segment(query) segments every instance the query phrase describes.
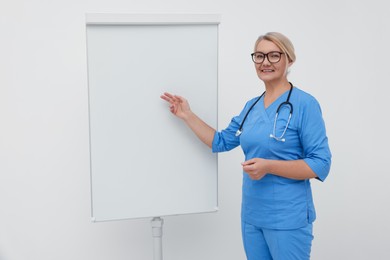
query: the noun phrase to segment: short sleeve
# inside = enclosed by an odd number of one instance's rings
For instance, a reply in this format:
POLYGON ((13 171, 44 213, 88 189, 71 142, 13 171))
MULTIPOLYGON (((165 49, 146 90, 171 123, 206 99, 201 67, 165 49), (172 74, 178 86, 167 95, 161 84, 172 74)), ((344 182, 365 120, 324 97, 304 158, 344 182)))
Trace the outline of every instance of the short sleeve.
POLYGON ((216 131, 214 135, 212 146, 212 152, 220 152, 229 151, 240 145, 240 137, 235 135, 238 129, 239 129, 243 119, 249 109, 256 100, 260 98, 258 97, 247 102, 240 114, 237 116, 233 117, 228 127, 221 131, 216 131))
POLYGON ((239 116, 237 116, 232 119, 228 127, 220 132, 216 131, 214 135, 214 137, 212 145, 212 151, 215 152, 222 152, 231 150, 239 145, 240 143, 239 137, 236 136, 236 132, 239 128, 239 116))
POLYGON ((328 139, 326 133, 325 124, 322 116, 322 112, 319 103, 312 96, 305 104, 301 113, 302 119, 301 117, 302 122, 300 132, 300 137, 303 149, 304 155, 304 160, 309 166, 317 176, 319 180, 324 181, 328 175, 330 170, 331 162, 331 154, 328 143, 328 139))

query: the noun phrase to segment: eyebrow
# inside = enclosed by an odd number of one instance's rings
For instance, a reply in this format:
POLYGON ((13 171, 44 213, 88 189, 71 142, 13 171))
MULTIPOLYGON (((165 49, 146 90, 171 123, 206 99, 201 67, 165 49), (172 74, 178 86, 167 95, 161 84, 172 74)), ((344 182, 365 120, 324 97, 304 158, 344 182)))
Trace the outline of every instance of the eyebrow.
POLYGON ((271 51, 266 52, 262 51, 255 51, 255 53, 263 53, 264 54, 274 52, 282 53, 282 51, 277 50, 273 50, 271 51))

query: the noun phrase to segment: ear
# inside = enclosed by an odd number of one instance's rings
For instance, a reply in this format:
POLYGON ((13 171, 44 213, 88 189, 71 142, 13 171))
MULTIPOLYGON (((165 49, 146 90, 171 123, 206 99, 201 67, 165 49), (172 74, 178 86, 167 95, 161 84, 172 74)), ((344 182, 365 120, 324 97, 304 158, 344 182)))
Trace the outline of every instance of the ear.
POLYGON ((293 65, 294 61, 289 60, 288 66, 289 68, 293 65))
POLYGON ((285 75, 288 75, 290 72, 290 68, 293 64, 295 62, 291 61, 290 62, 290 58, 289 61, 286 66, 285 75))

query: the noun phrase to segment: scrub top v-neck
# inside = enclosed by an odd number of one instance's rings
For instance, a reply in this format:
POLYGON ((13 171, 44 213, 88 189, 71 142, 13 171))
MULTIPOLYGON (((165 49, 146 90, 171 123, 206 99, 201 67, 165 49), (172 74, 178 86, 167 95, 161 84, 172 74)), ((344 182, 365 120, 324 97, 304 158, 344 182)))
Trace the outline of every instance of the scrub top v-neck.
MULTIPOLYGON (((295 86, 289 101, 294 105, 294 111, 284 137, 285 143, 269 137, 273 130, 276 111, 279 105, 286 100, 289 91, 285 92, 266 108, 262 97, 248 114, 240 136, 235 135, 245 115, 257 98, 248 101, 241 113, 232 119, 227 128, 215 134, 212 147, 213 152, 219 152, 228 151, 238 146, 242 148, 246 160, 254 158, 260 158, 278 160, 294 160, 303 159, 316 174, 320 180, 324 180, 329 172, 331 155, 329 148, 324 124, 319 104, 315 98, 295 86)), ((242 220, 260 227, 278 229, 290 229, 302 227, 315 220, 315 212, 309 180, 299 180, 289 179, 268 173, 261 180, 252 180, 244 172, 242 191, 242 220)), ((277 136, 283 132, 289 116, 289 109, 281 107, 275 131, 277 136)))

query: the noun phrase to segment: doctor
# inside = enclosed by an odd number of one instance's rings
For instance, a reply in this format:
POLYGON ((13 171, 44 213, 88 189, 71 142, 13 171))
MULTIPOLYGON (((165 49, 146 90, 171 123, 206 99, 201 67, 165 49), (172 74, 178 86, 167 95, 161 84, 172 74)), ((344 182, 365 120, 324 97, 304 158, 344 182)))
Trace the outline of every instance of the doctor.
POLYGON ((287 78, 288 70, 296 59, 293 46, 289 39, 280 33, 271 32, 259 37, 255 44, 254 51, 251 55, 259 79, 264 82, 265 90, 263 94, 248 101, 239 115, 232 118, 227 128, 219 132, 208 125, 192 112, 186 99, 181 96, 165 93, 160 97, 169 103, 170 111, 185 122, 199 138, 215 152, 228 151, 240 145, 245 155, 245 160, 242 164, 243 173, 242 202, 242 237, 247 260, 275 260, 310 259, 311 244, 313 239, 312 224, 316 216, 310 183, 311 179, 325 180, 330 170, 331 156, 320 106, 314 97, 290 83, 287 78))

